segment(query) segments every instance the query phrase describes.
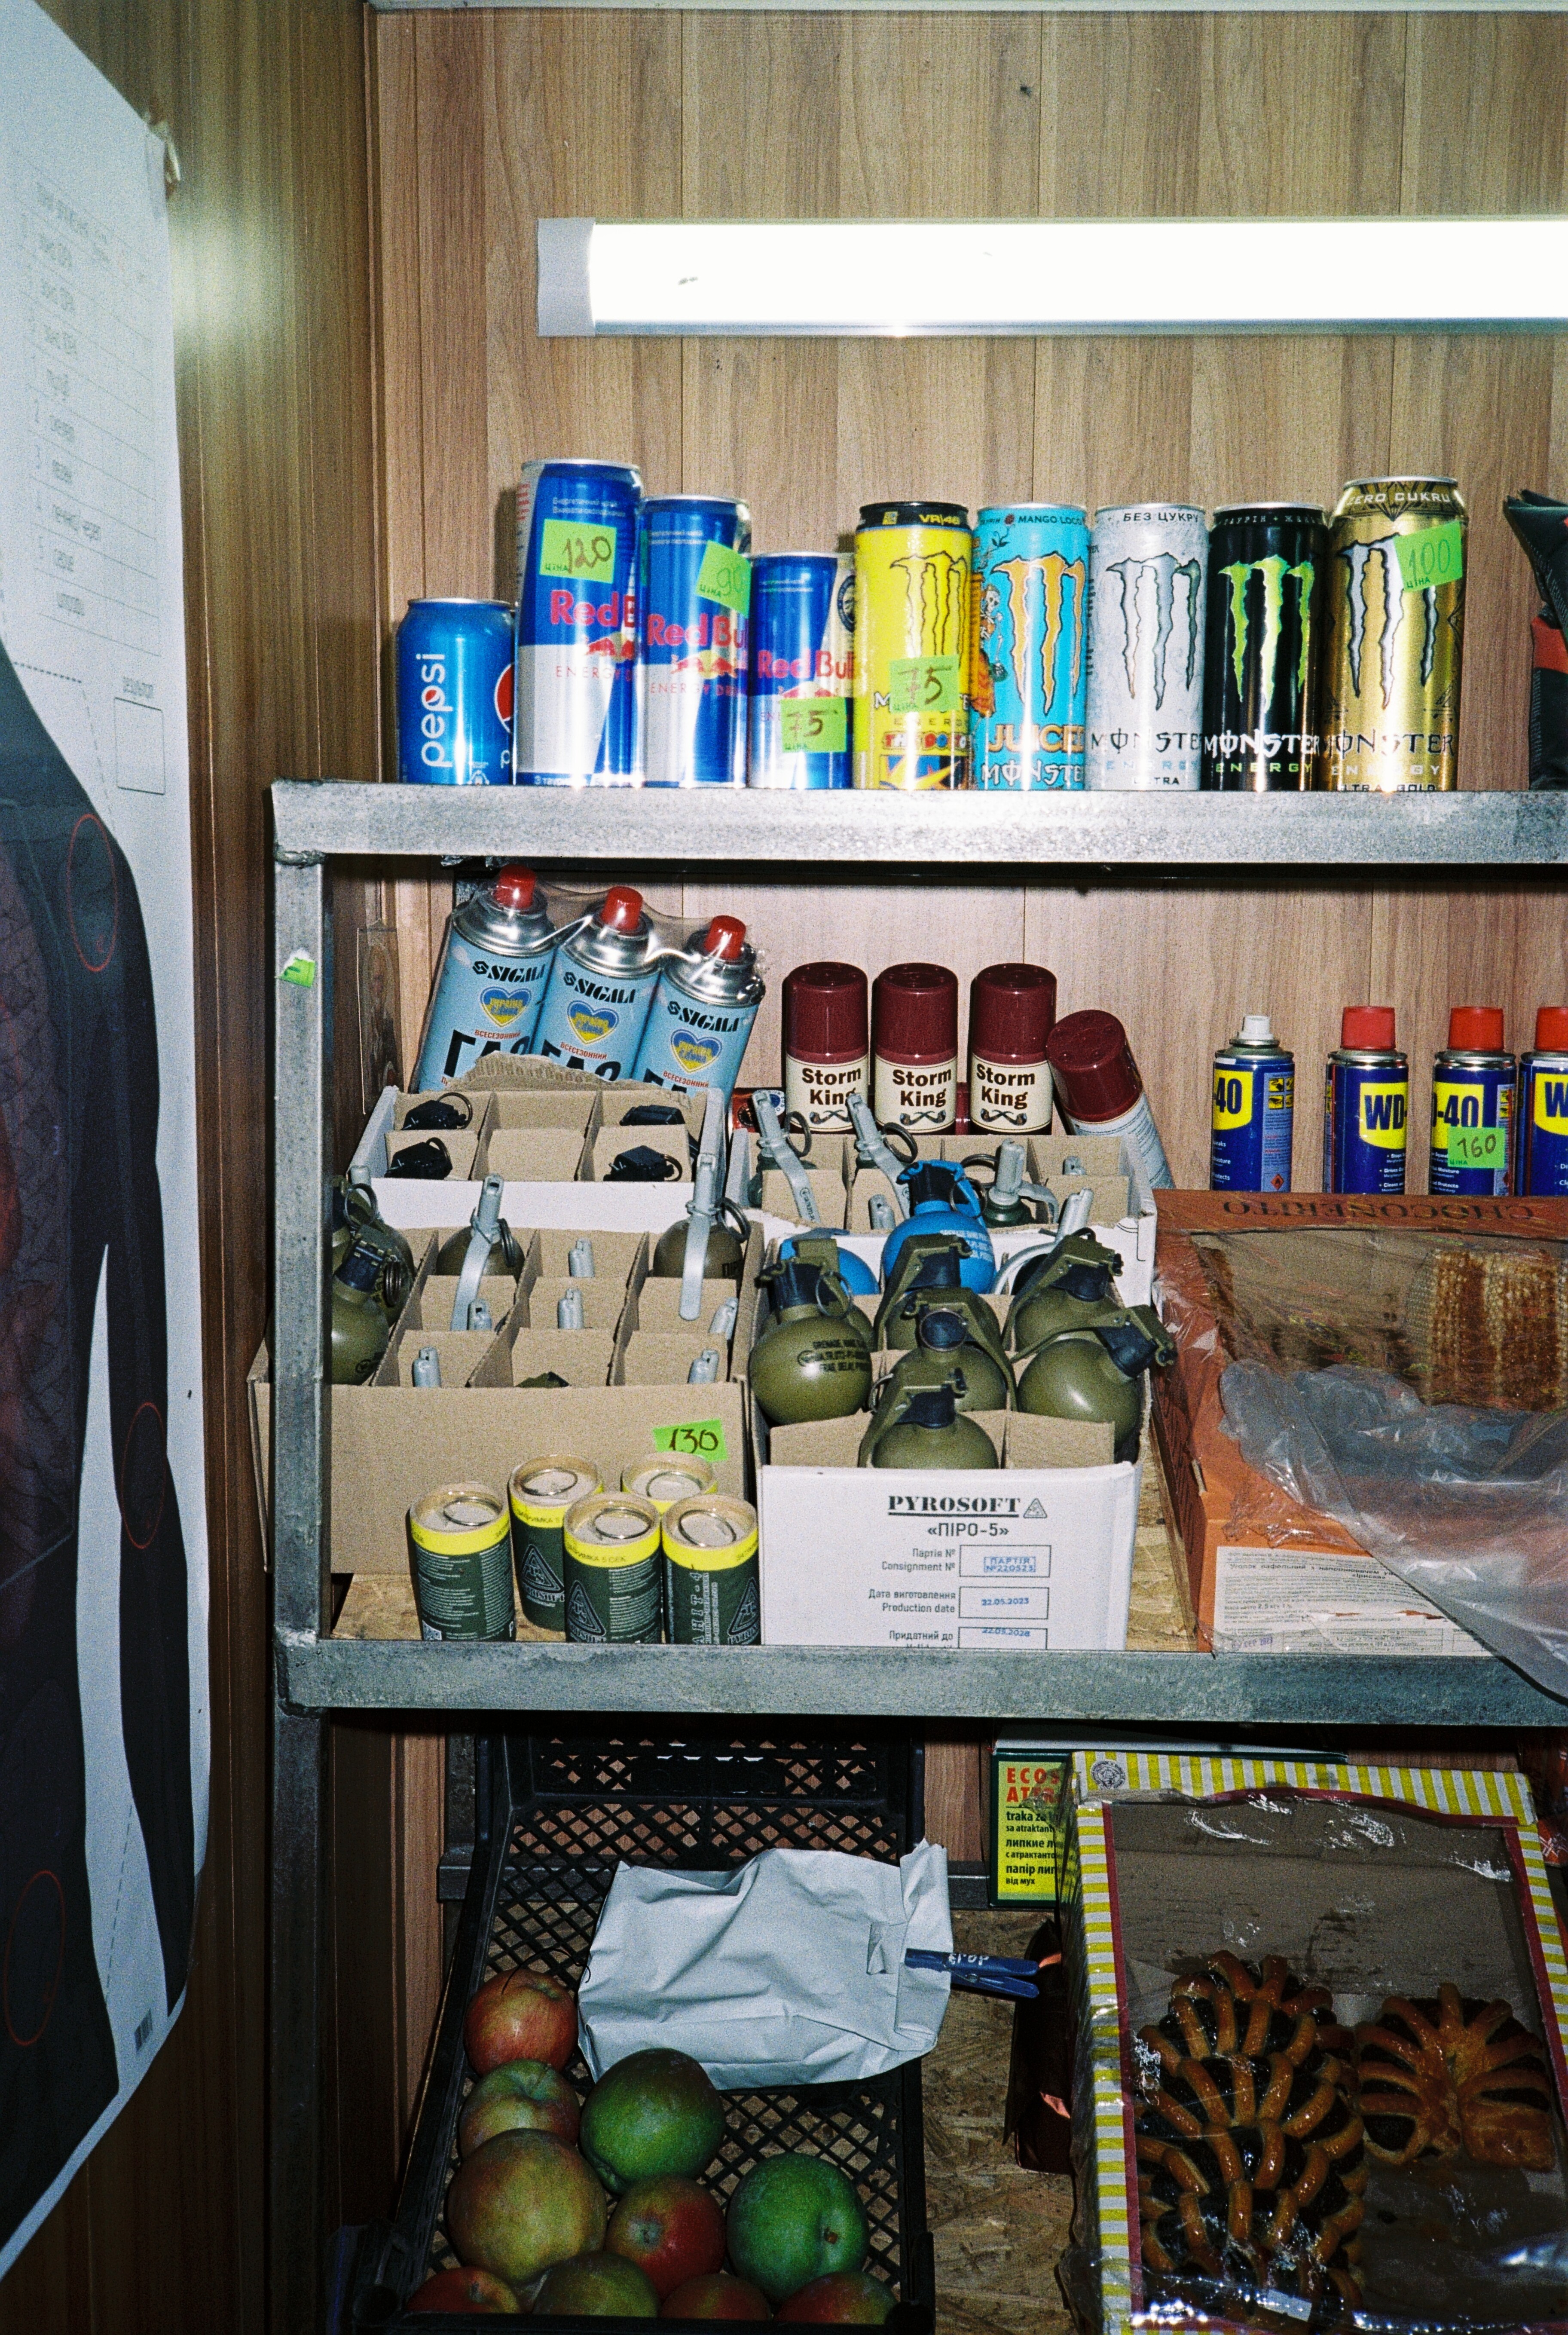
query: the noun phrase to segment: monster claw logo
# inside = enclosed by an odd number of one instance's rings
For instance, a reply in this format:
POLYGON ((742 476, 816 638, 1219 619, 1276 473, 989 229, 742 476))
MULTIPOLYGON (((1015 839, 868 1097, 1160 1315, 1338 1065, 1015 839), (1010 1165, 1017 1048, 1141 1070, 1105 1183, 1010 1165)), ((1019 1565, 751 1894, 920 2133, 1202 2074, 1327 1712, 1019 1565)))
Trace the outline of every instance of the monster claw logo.
POLYGON ((916 552, 890 563, 892 568, 905 573, 906 605, 911 640, 919 643, 919 654, 950 654, 962 649, 969 564, 963 557, 948 551, 916 552))
POLYGON ((1298 695, 1304 694, 1309 652, 1313 566, 1310 560, 1289 567, 1283 557, 1275 554, 1254 562, 1235 562, 1219 570, 1230 584, 1229 621, 1232 668, 1238 694, 1245 692, 1244 675, 1250 627, 1247 586, 1254 573, 1262 581, 1262 635, 1260 644, 1260 668, 1264 702, 1272 699, 1283 625, 1285 579, 1292 576, 1298 583, 1298 615, 1300 636, 1296 677, 1298 695))
POLYGON ((1031 600, 1040 608, 1040 723, 1050 720, 1058 695, 1060 654, 1067 614, 1067 583, 1071 579, 1073 622, 1069 683, 1069 707, 1080 689, 1084 651, 1083 608, 1087 563, 1051 553, 1037 557, 1020 557, 998 563, 990 572, 982 601, 980 632, 982 654, 994 679, 1001 679, 1006 668, 1000 637, 1003 606, 1011 618, 1011 677, 1021 708, 1030 708, 1032 693, 1025 668, 1031 600))
MULTIPOLYGON (((1391 707, 1397 673, 1396 654, 1398 636, 1404 619, 1405 591, 1398 557, 1398 536, 1393 532, 1369 541, 1351 543, 1337 554, 1347 565, 1346 590, 1349 616, 1348 654, 1353 692, 1358 698, 1362 693, 1362 663, 1370 615, 1368 578, 1375 557, 1379 564, 1382 617, 1379 639, 1381 703, 1386 712, 1391 707)), ((1421 590, 1423 633, 1419 667, 1423 685, 1430 681, 1435 662, 1439 622, 1436 587, 1427 586, 1421 590)))
POLYGON ((1108 567, 1107 573, 1118 578, 1123 634, 1122 652, 1129 695, 1136 697, 1143 643, 1143 605, 1147 589, 1153 596, 1152 674, 1156 709, 1163 709, 1166 684, 1167 656, 1175 629, 1176 577, 1184 579, 1184 619, 1186 629, 1185 684, 1190 691, 1195 680, 1198 653, 1197 602, 1202 582, 1202 567, 1198 560, 1179 561, 1173 553, 1160 553, 1146 558, 1128 557, 1108 567))

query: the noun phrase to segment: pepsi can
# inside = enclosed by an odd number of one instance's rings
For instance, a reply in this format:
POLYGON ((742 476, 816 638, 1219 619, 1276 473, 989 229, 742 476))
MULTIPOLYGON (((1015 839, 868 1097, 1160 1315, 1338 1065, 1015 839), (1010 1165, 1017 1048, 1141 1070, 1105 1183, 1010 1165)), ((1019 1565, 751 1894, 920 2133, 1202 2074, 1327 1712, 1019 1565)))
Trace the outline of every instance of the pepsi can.
POLYGON ((1287 1192, 1292 1189, 1294 1064, 1293 1056, 1277 1043, 1267 1014, 1246 1014, 1236 1038, 1214 1056, 1210 1189, 1252 1192, 1287 1192))
POLYGON ((1505 1016, 1500 1008, 1465 1006, 1451 1009, 1447 1046, 1434 1058, 1428 1191, 1443 1195, 1497 1197, 1509 1192, 1512 1174, 1512 1122, 1518 1070, 1513 1056, 1504 1051, 1505 1016))
POLYGON ((460 1079, 483 1056, 501 1051, 515 1054, 528 1053, 559 935, 548 917, 546 896, 531 869, 515 863, 503 867, 495 878, 479 887, 450 918, 427 1012, 413 1081, 414 1091, 431 1090, 460 1079))
POLYGON ((659 976, 658 945, 639 893, 630 887, 612 886, 595 916, 559 942, 529 1051, 572 1070, 584 1070, 608 1081, 628 1076, 635 1061, 659 976))
POLYGON ((691 1092, 714 1087, 728 1098, 736 1084, 753 1023, 765 992, 743 922, 728 916, 716 914, 703 931, 692 935, 685 954, 665 958, 633 1074, 634 1079, 691 1092))
POLYGON ((787 553, 758 557, 751 567, 748 785, 802 791, 851 787, 849 724, 853 676, 854 586, 853 562, 837 555, 787 553))
POLYGON ((515 770, 518 783, 572 787, 636 784, 640 777, 635 654, 635 578, 643 482, 635 468, 591 460, 558 460, 528 464, 518 490, 515 770))
POLYGON ((638 680, 642 701, 644 783, 657 786, 741 785, 745 782, 748 623, 750 590, 750 516, 744 504, 713 498, 682 496, 650 499, 644 505, 637 608, 638 680))
POLYGON ((1408 1106, 1408 1058, 1396 1048, 1395 1012, 1391 1007, 1348 1007, 1342 1014, 1341 1046, 1328 1057, 1324 1119, 1324 1189, 1331 1193, 1402 1194, 1406 1187, 1408 1106))
POLYGON ((464 599, 411 599, 396 635, 396 683, 400 775, 403 781, 458 786, 511 783, 513 688, 511 612, 504 603, 464 599))
POLYGON ((1534 1049, 1522 1056, 1519 1071, 1515 1190, 1524 1196, 1568 1196, 1568 1007, 1541 1007, 1536 1019, 1534 1049))
POLYGON ((977 789, 1033 790, 1085 786, 1086 625, 1089 534, 1085 510, 1069 506, 1026 505, 982 509, 976 520, 971 607, 973 638, 971 669, 973 784, 977 789))

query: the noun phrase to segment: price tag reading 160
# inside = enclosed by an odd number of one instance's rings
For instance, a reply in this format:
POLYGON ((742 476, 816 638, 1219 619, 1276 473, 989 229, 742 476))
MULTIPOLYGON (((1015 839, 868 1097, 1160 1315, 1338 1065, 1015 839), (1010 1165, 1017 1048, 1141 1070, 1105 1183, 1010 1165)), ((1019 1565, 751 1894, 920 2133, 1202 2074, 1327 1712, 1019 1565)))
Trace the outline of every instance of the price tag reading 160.
POLYGON ((593 585, 613 580, 617 537, 615 528, 565 520, 545 519, 538 570, 542 575, 557 576, 593 585))
POLYGON ((895 713, 933 715, 957 712, 961 702, 960 679, 961 661, 955 654, 890 659, 889 710, 895 713))
POLYGON ((1451 1168, 1498 1171, 1505 1168, 1507 1130, 1502 1127, 1482 1128, 1455 1126, 1447 1130, 1447 1156, 1451 1168))

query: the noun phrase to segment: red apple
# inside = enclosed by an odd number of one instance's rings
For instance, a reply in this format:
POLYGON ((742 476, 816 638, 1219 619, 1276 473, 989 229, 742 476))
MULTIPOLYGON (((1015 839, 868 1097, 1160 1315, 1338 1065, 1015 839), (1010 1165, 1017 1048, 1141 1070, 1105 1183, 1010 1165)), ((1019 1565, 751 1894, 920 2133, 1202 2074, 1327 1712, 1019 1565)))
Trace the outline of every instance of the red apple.
POLYGON ((613 2210, 605 2238, 605 2247, 638 2265, 649 2277, 661 2299, 691 2279, 719 2271, 725 2255, 724 2215, 713 2196, 693 2180, 679 2175, 656 2175, 632 2184, 613 2210))
POLYGON ((667 2319, 723 2320, 761 2321, 770 2317, 768 2302, 759 2290, 746 2281, 723 2272, 692 2279, 673 2291, 664 2301, 661 2315, 667 2319))
POLYGON ((411 2296, 403 2308, 410 2313, 495 2314, 518 2312, 518 2299, 505 2282, 488 2271, 475 2267, 450 2269, 432 2275, 411 2296))
POLYGON ((534 2129, 552 2132, 569 2145, 576 2141, 579 2121, 579 2107, 574 2089, 556 2069, 538 2061, 525 2059, 507 2062, 493 2069, 475 2085, 464 2107, 458 2129, 460 2152, 465 2157, 502 2130, 534 2129))
POLYGON ((658 2315, 658 2299, 647 2276, 622 2255, 605 2252, 587 2252, 551 2268, 537 2289, 533 2308, 538 2316, 591 2317, 655 2320, 658 2315))
POLYGON ((465 2015, 464 2041, 470 2062, 480 2076, 507 2062, 529 2059, 559 2070, 565 2067, 576 2044, 577 2028, 576 1993, 548 1973, 532 1970, 520 1970, 496 1976, 484 1983, 470 2001, 465 2015))
POLYGON ((483 2143, 462 2164, 449 2186, 445 2206, 448 2233, 461 2261, 493 2272, 516 2290, 542 2270, 602 2245, 608 2207, 604 2191, 585 2161, 559 2137, 541 2131, 508 2130, 483 2143))
POLYGON ((780 2322, 882 2324, 894 2307, 895 2296, 883 2282, 864 2271, 829 2272, 812 2281, 788 2299, 776 2314, 780 2322))

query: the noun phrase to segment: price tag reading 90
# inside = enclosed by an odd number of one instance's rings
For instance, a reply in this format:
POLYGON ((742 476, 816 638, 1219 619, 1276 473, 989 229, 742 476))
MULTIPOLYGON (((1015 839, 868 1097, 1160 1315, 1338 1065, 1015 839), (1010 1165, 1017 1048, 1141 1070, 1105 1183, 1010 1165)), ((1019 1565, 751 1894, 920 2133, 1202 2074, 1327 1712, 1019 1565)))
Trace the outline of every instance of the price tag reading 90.
POLYGON ((547 518, 543 523, 538 573, 596 585, 613 580, 615 561, 616 532, 614 527, 547 518))
POLYGON ((933 715, 957 712, 961 703, 961 660, 956 654, 890 659, 889 710, 895 713, 933 715))

